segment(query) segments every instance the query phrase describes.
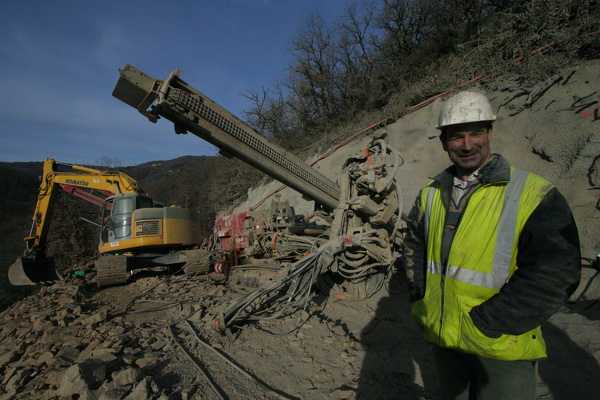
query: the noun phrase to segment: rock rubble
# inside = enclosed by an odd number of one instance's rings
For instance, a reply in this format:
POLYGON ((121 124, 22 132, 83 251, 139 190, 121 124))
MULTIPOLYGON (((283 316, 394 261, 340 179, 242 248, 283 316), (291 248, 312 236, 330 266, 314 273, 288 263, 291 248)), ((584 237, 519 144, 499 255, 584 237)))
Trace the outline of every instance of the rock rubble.
POLYGON ((43 288, 39 293, 14 305, 0 314, 0 339, 0 371, 2 375, 2 384, 0 388, 0 400, 35 399, 144 400, 160 398, 164 393, 152 376, 152 367, 165 358, 161 352, 169 343, 160 332, 145 332, 133 328, 123 317, 115 313, 113 307, 102 305, 98 306, 91 303, 81 295, 79 286, 55 286, 43 288))

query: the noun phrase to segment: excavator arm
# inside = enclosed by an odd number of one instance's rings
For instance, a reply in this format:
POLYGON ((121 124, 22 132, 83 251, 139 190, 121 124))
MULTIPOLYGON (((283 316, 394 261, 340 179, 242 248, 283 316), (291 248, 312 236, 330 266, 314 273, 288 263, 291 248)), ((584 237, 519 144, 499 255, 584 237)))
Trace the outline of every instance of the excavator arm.
POLYGON ((282 148, 270 142, 228 111, 179 78, 180 70, 174 70, 166 80, 152 78, 128 64, 120 73, 120 78, 113 92, 113 96, 135 108, 154 123, 162 116, 174 123, 176 133, 185 133, 190 132, 216 146, 226 154, 231 154, 270 176, 287 185, 333 211, 338 205, 340 190, 338 185, 311 167, 298 157, 282 148))

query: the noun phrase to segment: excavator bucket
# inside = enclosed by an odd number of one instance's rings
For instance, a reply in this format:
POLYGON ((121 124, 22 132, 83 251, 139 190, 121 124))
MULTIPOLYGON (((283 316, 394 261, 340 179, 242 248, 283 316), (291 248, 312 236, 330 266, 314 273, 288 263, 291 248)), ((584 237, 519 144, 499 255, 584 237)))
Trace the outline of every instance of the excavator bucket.
POLYGON ((16 286, 22 286, 42 284, 64 279, 57 272, 52 258, 40 258, 20 257, 10 266, 8 275, 10 283, 16 286))

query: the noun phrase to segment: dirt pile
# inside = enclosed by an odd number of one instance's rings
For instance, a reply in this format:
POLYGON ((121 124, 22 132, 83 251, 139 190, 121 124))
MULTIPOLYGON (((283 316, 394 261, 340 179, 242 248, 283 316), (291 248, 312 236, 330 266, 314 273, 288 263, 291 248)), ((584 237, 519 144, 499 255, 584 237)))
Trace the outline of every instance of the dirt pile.
MULTIPOLYGON (((47 288, 0 313, 0 388, 0 399, 294 399, 437 399, 438 390, 427 345, 412 322, 401 273, 394 270, 383 289, 367 300, 358 301, 340 296, 314 295, 305 312, 292 318, 262 322, 262 328, 274 334, 268 335, 251 328, 238 332, 233 340, 213 329, 220 312, 250 289, 230 282, 224 285, 205 278, 137 274, 127 286, 95 289, 92 277, 73 277, 68 283, 47 288), (302 326, 288 335, 281 335, 301 319, 302 326)), ((569 201, 580 229, 583 255, 591 260, 600 250, 600 214, 598 203, 600 144, 600 84, 598 59, 566 69, 549 80, 522 83, 518 79, 483 83, 473 89, 487 92, 498 116, 491 150, 503 154, 514 166, 540 174, 553 182, 569 201)), ((550 358, 540 362, 539 399, 595 399, 600 389, 600 315, 598 271, 584 267, 582 283, 570 302, 543 326, 550 358)), ((386 126, 389 143, 401 151, 405 161, 395 178, 402 189, 403 212, 408 212, 419 189, 435 174, 450 164, 438 141, 434 128, 441 99, 386 126)), ((314 166, 329 177, 335 178, 346 158, 359 152, 371 138, 362 138, 353 142, 314 166)), ((237 209, 252 207, 280 185, 273 183, 249 192, 249 199, 237 209)), ((286 188, 280 193, 295 206, 297 212, 310 213, 313 205, 286 188)))

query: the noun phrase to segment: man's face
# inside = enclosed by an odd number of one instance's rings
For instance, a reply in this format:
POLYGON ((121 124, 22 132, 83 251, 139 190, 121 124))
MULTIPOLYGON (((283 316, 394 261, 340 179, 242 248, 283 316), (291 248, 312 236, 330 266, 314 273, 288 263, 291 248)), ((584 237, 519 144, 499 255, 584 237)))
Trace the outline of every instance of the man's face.
POLYGON ((471 174, 481 167, 491 156, 490 145, 492 132, 491 128, 487 129, 485 123, 478 122, 476 123, 469 123, 450 126, 445 129, 445 134, 440 137, 444 149, 448 154, 450 159, 456 167, 459 176, 465 179, 471 174))

